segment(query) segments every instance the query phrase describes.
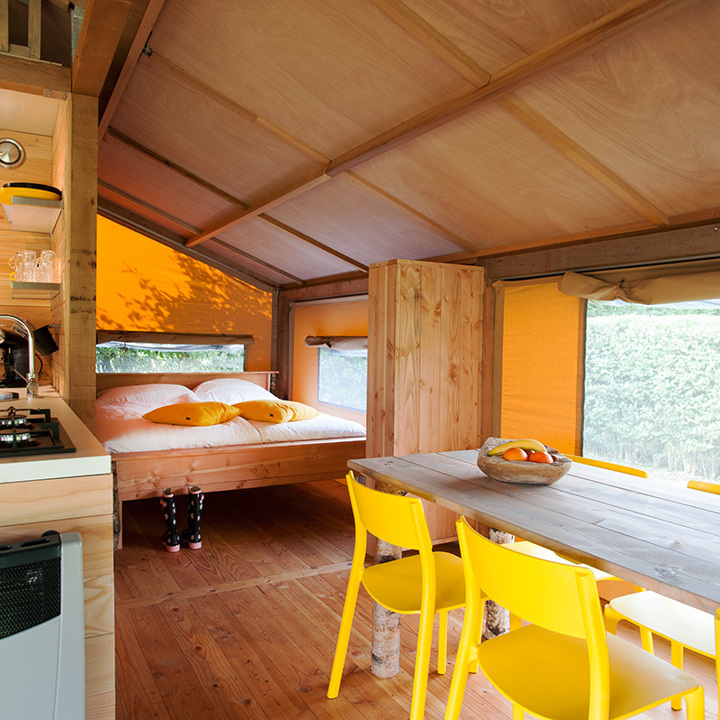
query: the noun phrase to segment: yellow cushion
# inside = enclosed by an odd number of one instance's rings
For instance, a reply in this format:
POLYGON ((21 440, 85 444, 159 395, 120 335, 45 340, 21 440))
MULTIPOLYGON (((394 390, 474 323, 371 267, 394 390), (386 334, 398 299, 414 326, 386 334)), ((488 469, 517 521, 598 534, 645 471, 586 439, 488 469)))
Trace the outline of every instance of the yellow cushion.
POLYGON ((165 406, 152 410, 142 416, 151 422, 167 424, 190 426, 208 426, 222 423, 239 416, 240 412, 236 407, 219 402, 185 402, 165 406))
POLYGON ((259 399, 241 402, 234 405, 239 410, 242 417, 251 420, 279 423, 313 418, 320 414, 317 410, 307 405, 295 401, 259 399))

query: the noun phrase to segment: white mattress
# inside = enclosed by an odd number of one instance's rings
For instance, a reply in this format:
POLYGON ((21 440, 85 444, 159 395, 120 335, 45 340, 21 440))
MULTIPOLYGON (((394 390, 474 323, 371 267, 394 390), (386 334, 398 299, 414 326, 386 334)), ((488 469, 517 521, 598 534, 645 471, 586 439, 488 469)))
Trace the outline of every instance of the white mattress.
POLYGON ((266 390, 246 381, 232 379, 207 381, 191 391, 184 386, 165 384, 129 386, 110 389, 97 397, 96 436, 110 454, 175 449, 357 437, 364 437, 367 430, 360 424, 323 413, 312 419, 282 423, 265 423, 238 418, 219 425, 204 427, 187 427, 152 423, 141 416, 154 408, 180 402, 207 401, 213 400, 230 404, 247 400, 273 396, 266 390))

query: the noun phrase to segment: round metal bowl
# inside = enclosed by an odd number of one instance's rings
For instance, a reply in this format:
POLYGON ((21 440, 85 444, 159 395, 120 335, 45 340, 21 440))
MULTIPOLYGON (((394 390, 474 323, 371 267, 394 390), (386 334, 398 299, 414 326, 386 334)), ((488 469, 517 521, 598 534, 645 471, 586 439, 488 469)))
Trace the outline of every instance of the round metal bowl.
POLYGON ((547 485, 555 482, 565 475, 572 464, 571 460, 552 447, 546 446, 546 451, 554 457, 553 464, 537 463, 526 461, 508 461, 499 456, 489 456, 488 452, 494 448, 510 440, 499 438, 488 438, 479 450, 477 462, 479 469, 491 479, 507 483, 547 485))

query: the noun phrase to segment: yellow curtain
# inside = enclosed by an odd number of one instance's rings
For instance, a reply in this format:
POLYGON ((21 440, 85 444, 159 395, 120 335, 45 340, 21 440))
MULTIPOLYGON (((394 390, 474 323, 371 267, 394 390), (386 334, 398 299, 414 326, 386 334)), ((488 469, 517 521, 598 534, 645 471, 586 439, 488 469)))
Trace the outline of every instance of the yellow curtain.
POLYGON ((96 321, 98 330, 231 335, 251 335, 255 343, 246 351, 246 370, 268 370, 271 364, 272 318, 272 295, 268 292, 262 291, 129 229, 102 217, 97 218, 97 298, 96 321))
POLYGON ((516 283, 503 281, 496 283, 498 316, 501 348, 500 429, 501 437, 510 439, 532 437, 565 453, 579 454, 581 447, 585 301, 559 293, 557 279, 516 283))

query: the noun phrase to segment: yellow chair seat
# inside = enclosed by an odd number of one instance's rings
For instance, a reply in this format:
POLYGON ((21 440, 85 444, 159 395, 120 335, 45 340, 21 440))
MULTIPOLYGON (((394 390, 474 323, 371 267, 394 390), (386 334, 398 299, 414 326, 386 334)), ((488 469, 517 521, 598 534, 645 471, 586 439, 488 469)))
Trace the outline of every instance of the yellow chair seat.
POLYGON ((715 619, 713 615, 692 607, 651 591, 646 591, 616 598, 610 602, 610 608, 634 624, 643 626, 656 634, 709 657, 715 657, 715 619))
MULTIPOLYGON (((393 612, 404 614, 416 614, 420 612, 422 601, 422 581, 421 560, 418 554, 401 559, 372 566, 365 569, 362 582, 370 596, 377 602, 393 612)), ((465 603, 465 593, 464 578, 461 558, 449 553, 437 551, 433 553, 437 576, 435 606, 447 610, 463 607, 465 603)))
MULTIPOLYGON (((480 645, 478 649, 478 661, 483 672, 501 693, 531 714, 555 720, 578 720, 589 717, 589 662, 586 642, 543 629, 533 624, 480 645)), ((610 707, 608 719, 621 718, 637 713, 638 708, 648 709, 666 702, 670 695, 683 693, 697 685, 697 680, 639 648, 609 634, 607 640, 610 663, 610 707)))

